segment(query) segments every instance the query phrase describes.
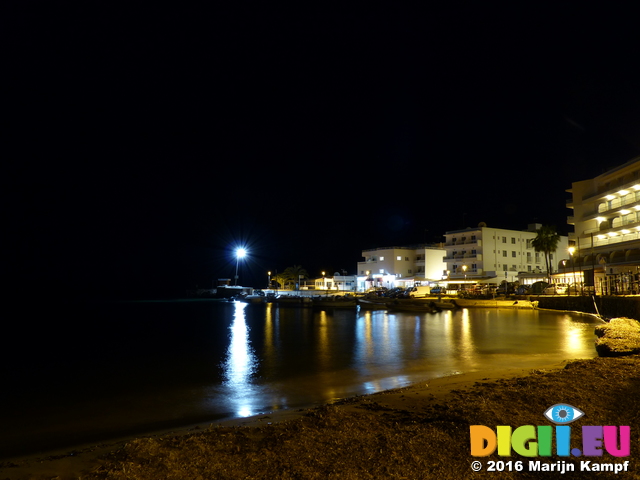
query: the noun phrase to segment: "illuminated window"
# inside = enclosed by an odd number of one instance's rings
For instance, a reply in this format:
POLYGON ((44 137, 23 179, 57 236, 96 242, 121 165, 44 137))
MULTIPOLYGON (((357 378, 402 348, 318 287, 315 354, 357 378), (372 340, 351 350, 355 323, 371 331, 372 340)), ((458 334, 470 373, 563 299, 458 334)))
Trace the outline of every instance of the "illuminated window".
POLYGON ((385 257, 384 256, 380 256, 380 261, 384 261, 385 257))

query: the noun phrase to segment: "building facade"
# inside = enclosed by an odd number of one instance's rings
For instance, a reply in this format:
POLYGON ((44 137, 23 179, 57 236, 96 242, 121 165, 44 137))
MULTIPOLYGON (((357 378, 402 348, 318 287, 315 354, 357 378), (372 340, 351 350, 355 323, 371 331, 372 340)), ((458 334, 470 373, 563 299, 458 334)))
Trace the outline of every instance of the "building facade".
POLYGON ((447 266, 443 260, 446 251, 440 246, 422 246, 390 247, 385 247, 362 251, 364 261, 358 263, 357 269, 358 275, 358 291, 364 291, 374 288, 392 288, 399 287, 406 288, 419 285, 427 285, 441 281, 447 266))
MULTIPOLYGON (((538 280, 544 280, 547 275, 545 253, 535 251, 532 242, 536 237, 536 231, 541 225, 533 224, 525 231, 490 228, 482 223, 476 228, 468 228, 463 230, 449 231, 445 233, 445 243, 446 255, 444 259, 446 263, 447 279, 450 283, 464 284, 491 283, 499 284, 504 280, 511 282, 518 280, 522 283, 532 283, 538 280)), ((550 258, 552 273, 557 272, 560 266, 564 266, 562 262, 569 259, 568 236, 560 236, 560 240, 556 251, 551 253, 550 258)))
POLYGON ((570 236, 575 248, 574 263, 586 286, 593 286, 597 294, 611 294, 638 293, 639 289, 638 285, 640 270, 640 156, 592 179, 574 182, 568 191, 572 196, 566 206, 573 211, 567 222, 574 227, 574 233, 570 236))

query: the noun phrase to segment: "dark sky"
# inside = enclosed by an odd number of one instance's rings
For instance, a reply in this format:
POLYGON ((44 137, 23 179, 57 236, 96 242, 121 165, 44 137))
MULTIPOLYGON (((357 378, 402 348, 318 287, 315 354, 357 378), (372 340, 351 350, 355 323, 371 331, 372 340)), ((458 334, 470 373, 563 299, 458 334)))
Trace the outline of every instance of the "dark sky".
POLYGON ((296 7, 246 4, 234 7, 159 5, 138 9, 104 2, 3 6, 4 81, 8 80, 3 109, 8 122, 4 142, 7 273, 19 290, 147 296, 174 295, 196 284, 209 287, 216 278, 234 276, 234 246, 247 245, 251 254, 241 265, 241 282, 261 287, 267 272, 301 264, 311 275, 345 269, 354 274, 364 248, 442 240, 444 232, 485 222, 490 226, 521 229, 534 222, 553 224, 566 235, 566 190, 573 182, 597 175, 640 154, 640 97, 637 15, 621 6, 580 7, 530 5, 414 8, 394 5, 296 7))

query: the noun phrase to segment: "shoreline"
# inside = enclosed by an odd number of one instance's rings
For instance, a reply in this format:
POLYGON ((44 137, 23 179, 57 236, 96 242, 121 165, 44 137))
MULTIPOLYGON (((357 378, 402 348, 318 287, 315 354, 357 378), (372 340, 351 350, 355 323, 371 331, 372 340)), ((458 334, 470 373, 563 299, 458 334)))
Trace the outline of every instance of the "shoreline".
POLYGON ((400 403, 404 402, 403 397, 410 395, 413 401, 434 404, 445 401, 455 393, 466 392, 479 382, 496 382, 530 375, 534 372, 549 372, 562 370, 569 362, 582 360, 565 360, 558 363, 543 365, 535 368, 519 367, 515 368, 507 367, 490 371, 474 371, 433 378, 404 387, 340 399, 330 404, 318 405, 311 405, 301 408, 271 411, 251 416, 197 423, 171 428, 164 428, 137 435, 127 435, 97 443, 95 442, 56 449, 43 452, 0 459, 0 478, 18 479, 25 478, 51 478, 57 476, 62 479, 73 478, 99 467, 102 462, 101 458, 120 450, 123 446, 142 439, 155 439, 160 440, 173 437, 186 437, 204 432, 213 428, 253 429, 281 424, 302 419, 315 410, 335 406, 348 409, 348 405, 360 401, 371 402, 400 403))

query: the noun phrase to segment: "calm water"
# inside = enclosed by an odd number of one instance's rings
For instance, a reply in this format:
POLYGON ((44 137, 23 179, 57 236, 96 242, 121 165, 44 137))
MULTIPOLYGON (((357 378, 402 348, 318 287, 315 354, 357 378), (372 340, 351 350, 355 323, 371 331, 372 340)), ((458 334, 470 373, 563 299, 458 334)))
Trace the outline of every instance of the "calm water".
POLYGON ((56 307, 43 319, 44 312, 25 310, 15 318, 21 330, 5 340, 0 417, 0 457, 43 449, 204 421, 247 416, 279 409, 302 407, 344 397, 398 387, 437 376, 509 366, 534 367, 572 358, 595 357, 593 328, 599 321, 590 316, 530 310, 467 309, 435 314, 389 313, 385 311, 321 310, 251 306, 241 303, 190 302, 134 303, 56 307))

